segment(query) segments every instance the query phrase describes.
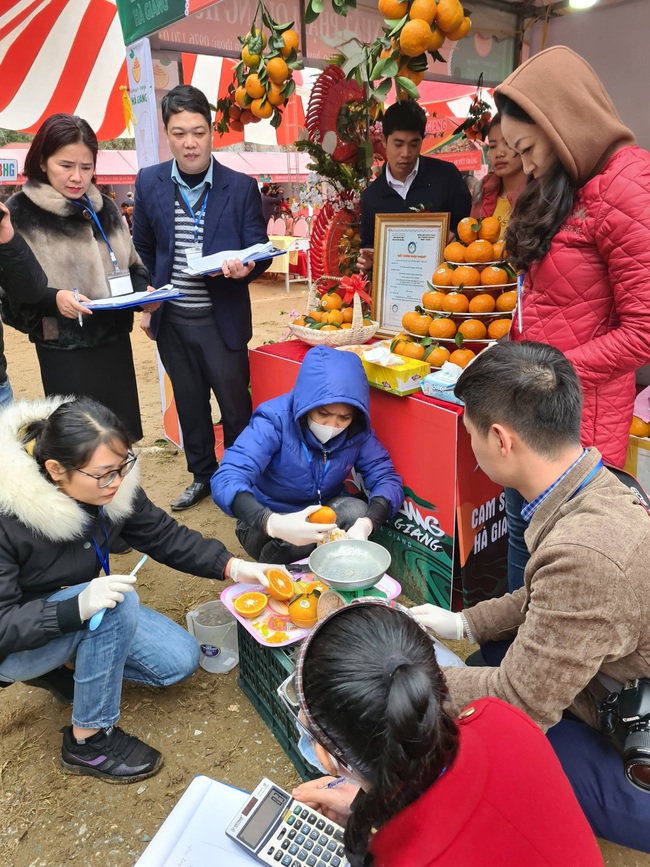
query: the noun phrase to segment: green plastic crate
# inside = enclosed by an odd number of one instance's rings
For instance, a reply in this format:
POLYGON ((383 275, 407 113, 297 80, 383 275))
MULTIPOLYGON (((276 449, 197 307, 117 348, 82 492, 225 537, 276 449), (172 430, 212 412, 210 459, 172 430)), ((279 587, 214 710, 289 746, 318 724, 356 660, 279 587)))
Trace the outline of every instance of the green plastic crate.
POLYGON ((322 775, 305 761, 297 746, 299 738, 293 718, 277 694, 277 687, 294 671, 293 656, 294 647, 272 649, 262 646, 238 623, 239 671, 238 685, 261 716, 303 780, 310 780, 322 775))

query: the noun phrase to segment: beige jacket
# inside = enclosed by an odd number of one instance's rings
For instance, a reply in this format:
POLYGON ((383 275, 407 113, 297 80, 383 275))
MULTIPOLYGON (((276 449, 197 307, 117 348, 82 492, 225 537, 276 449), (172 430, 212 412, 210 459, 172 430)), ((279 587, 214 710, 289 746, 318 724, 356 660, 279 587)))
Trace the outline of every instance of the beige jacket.
POLYGON ((622 683, 630 677, 650 677, 650 518, 633 493, 604 468, 583 488, 575 493, 601 457, 596 449, 590 451, 538 508, 524 537, 532 555, 526 568, 524 587, 500 598, 479 603, 464 613, 477 643, 514 638, 500 668, 445 668, 452 704, 458 709, 480 696, 496 696, 522 709, 545 730, 557 722, 566 708, 593 726, 596 722, 595 703, 586 691, 588 685, 599 701, 607 692, 594 677, 600 672, 622 683))

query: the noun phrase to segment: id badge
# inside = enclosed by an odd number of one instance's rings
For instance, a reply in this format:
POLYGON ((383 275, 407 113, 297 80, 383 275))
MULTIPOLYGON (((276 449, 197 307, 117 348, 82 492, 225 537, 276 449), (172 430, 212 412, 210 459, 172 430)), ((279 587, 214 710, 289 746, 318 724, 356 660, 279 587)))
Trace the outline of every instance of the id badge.
POLYGON ((128 270, 119 270, 107 275, 108 286, 111 297, 115 297, 132 294, 134 290, 132 285, 130 271, 128 270))
POLYGON ((191 264, 192 260, 202 257, 202 245, 192 245, 185 249, 187 264, 191 264))

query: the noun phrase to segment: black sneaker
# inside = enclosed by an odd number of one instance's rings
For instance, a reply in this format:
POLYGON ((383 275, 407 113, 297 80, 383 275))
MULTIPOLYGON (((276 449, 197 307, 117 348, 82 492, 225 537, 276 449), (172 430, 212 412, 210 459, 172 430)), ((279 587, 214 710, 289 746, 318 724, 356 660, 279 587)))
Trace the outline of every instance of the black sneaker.
POLYGON ((62 666, 56 669, 36 678, 24 681, 25 684, 50 691, 57 700, 63 703, 70 704, 73 702, 74 694, 74 675, 73 671, 65 666, 62 666))
POLYGON ((63 735, 63 743, 60 763, 64 771, 74 774, 96 776, 110 783, 125 784, 143 780, 155 774, 161 766, 163 761, 161 753, 135 737, 127 734, 116 726, 101 730, 91 737, 81 741, 76 741, 72 734, 72 726, 66 726, 60 730, 63 735))

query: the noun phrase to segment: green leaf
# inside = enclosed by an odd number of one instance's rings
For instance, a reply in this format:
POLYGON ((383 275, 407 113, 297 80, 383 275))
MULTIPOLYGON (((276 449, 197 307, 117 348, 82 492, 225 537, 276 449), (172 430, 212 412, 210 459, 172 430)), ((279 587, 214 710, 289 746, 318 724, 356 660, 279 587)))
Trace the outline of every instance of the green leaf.
POLYGON ((436 51, 429 52, 429 53, 434 61, 437 61, 445 63, 445 59, 438 50, 434 50, 436 51))
POLYGON ((302 60, 297 59, 290 62, 286 61, 289 69, 294 70, 302 70, 304 67, 302 60))
POLYGON ((457 332, 455 336, 454 341, 459 349, 461 349, 463 345, 463 337, 461 333, 457 332))
POLYGON ((393 78, 398 75, 399 68, 398 64, 393 60, 389 59, 388 62, 384 68, 383 73, 384 77, 389 78, 393 78))
POLYGON ((392 84, 392 79, 384 79, 378 87, 374 89, 373 94, 374 99, 379 102, 383 102, 391 88, 392 84))
POLYGON ((407 95, 413 99, 417 99, 419 96, 419 92, 415 84, 409 79, 402 76, 397 76, 395 80, 400 87, 404 90, 407 95))
POLYGON ((280 112, 276 109, 273 115, 270 120, 270 123, 272 127, 277 129, 281 124, 282 120, 282 116, 280 112))
POLYGON ((380 58, 375 64, 370 74, 370 80, 375 80, 381 77, 384 68, 388 62, 388 58, 380 58))
POLYGON ((288 80, 283 89, 282 93, 288 98, 295 92, 296 86, 295 82, 292 78, 288 80))
POLYGON ((396 20, 386 20, 387 25, 391 28, 387 36, 391 37, 397 34, 402 28, 406 23, 408 19, 408 13, 401 18, 402 19, 396 20))

